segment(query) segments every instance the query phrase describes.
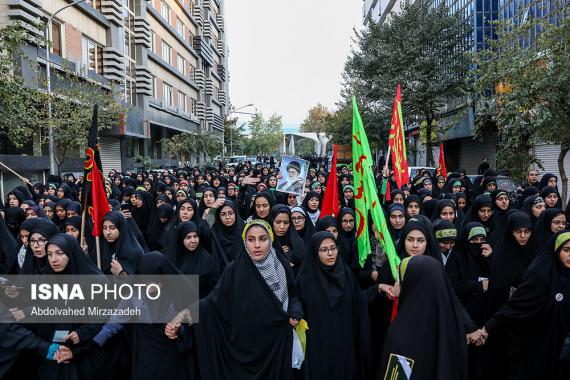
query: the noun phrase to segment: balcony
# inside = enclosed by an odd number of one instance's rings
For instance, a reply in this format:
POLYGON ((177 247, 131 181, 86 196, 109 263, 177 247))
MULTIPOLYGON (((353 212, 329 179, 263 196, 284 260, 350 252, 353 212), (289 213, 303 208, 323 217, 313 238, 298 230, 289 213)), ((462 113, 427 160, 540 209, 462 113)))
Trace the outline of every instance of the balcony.
POLYGON ((224 23, 224 17, 221 15, 217 15, 216 18, 216 23, 219 29, 223 31, 225 26, 224 23))
POLYGON ((194 48, 198 53, 210 66, 214 66, 214 53, 208 41, 201 36, 195 36, 194 39, 194 48))

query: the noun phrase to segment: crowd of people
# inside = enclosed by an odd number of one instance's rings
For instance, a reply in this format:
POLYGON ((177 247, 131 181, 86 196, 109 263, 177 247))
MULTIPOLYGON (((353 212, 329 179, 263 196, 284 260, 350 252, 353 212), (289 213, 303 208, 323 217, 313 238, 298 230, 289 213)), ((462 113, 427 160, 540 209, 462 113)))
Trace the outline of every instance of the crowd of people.
POLYGON ((378 229, 370 222, 371 250, 362 266, 357 249, 354 184, 351 170, 346 165, 330 172, 325 170, 326 161, 311 164, 302 195, 275 191, 281 176, 273 159, 253 166, 247 162, 232 168, 122 172, 111 171, 104 180, 110 208, 103 220, 100 269, 89 223, 82 227, 82 185, 73 175, 49 178, 47 184, 26 182, 9 192, 0 208, 0 274, 28 275, 39 274, 101 274, 124 276, 140 274, 190 274, 199 276, 200 318, 194 325, 190 312, 181 312, 167 324, 25 324, 26 311, 0 305, 0 313, 11 313, 14 322, 0 325, 0 379, 347 379, 394 379, 393 357, 405 358, 402 371, 411 380, 479 380, 568 379, 570 374, 570 232, 567 228, 570 206, 564 209, 556 175, 531 170, 517 197, 497 187, 496 172, 489 168, 472 183, 462 169, 443 177, 424 170, 399 189, 389 171, 377 172, 377 188, 389 180, 392 192, 382 198, 388 229, 401 262, 394 279, 378 229), (339 215, 321 215, 324 193, 339 192, 339 215), (299 353, 296 334, 301 323, 308 327, 303 352, 299 353), (52 342, 55 330, 69 331, 64 343, 52 342), (338 188, 326 187, 330 175, 338 175, 338 188))

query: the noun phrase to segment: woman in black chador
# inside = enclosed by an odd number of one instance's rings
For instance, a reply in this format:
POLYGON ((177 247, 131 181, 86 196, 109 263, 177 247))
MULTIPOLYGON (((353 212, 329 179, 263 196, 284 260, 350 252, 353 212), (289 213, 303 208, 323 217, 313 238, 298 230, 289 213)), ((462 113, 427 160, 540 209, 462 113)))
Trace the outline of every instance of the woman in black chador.
POLYGON ((299 290, 309 328, 307 332, 307 349, 304 370, 306 379, 368 379, 370 375, 371 349, 368 310, 361 290, 353 274, 340 257, 334 236, 328 230, 314 234, 305 252, 305 257, 298 276, 299 290))
POLYGON ((486 324, 484 328, 491 338, 501 330, 506 329, 508 333, 508 351, 510 362, 510 378, 520 380, 557 380, 568 379, 570 368, 570 357, 568 337, 570 330, 570 231, 562 231, 554 235, 545 246, 542 252, 529 267, 517 289, 510 298, 494 315, 486 324))
MULTIPOLYGON (((294 375, 292 368, 293 328, 303 316, 301 304, 298 296, 294 278, 288 262, 272 248, 273 233, 268 223, 261 220, 253 220, 246 225, 242 236, 245 242, 244 246, 234 261, 227 266, 213 291, 205 298, 200 301, 200 322, 192 326, 195 336, 202 379, 216 380, 239 379, 275 379, 292 380, 294 375)), ((181 326, 181 319, 175 319, 164 329, 167 336, 175 338, 181 326)))
POLYGON ((423 255, 410 257, 403 260, 400 267, 401 290, 399 298, 398 313, 388 332, 385 343, 378 378, 383 380, 388 366, 391 354, 403 356, 414 361, 410 378, 414 380, 467 380, 467 348, 464 321, 460 307, 442 264, 433 258, 423 255))

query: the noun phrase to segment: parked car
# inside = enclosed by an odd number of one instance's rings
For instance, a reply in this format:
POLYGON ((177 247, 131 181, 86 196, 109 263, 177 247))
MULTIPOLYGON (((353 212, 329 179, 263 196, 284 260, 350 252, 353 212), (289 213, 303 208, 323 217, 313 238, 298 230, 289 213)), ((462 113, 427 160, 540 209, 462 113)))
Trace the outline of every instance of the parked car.
POLYGON ((408 169, 408 173, 411 180, 412 179, 416 176, 419 171, 424 170, 428 170, 430 174, 430 176, 433 176, 436 170, 436 168, 434 167, 410 167, 409 165, 408 169))
POLYGON ((239 155, 235 156, 231 156, 227 164, 228 167, 234 167, 246 161, 247 157, 244 155, 239 155))

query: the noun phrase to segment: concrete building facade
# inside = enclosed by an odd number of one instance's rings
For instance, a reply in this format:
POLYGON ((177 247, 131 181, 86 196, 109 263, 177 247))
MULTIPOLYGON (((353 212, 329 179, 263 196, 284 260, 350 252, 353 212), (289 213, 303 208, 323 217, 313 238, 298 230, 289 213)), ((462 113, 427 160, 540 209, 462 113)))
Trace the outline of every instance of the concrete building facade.
MULTIPOLYGON (((128 111, 124 120, 117 120, 117 126, 100 140, 104 170, 132 169, 134 165, 133 156, 150 157, 155 165, 170 166, 178 163, 168 159, 160 140, 182 132, 194 133, 200 131, 217 135, 223 141, 224 118, 229 109, 228 90, 228 68, 223 0, 86 0, 56 15, 51 32, 51 59, 52 71, 68 67, 86 80, 94 81, 104 89, 118 88, 128 111)), ((36 23, 43 22, 58 9, 73 2, 69 0, 0 0, 0 26, 17 22, 38 36, 43 38, 44 32, 36 28, 36 23)), ((32 171, 38 175, 49 168, 48 160, 38 147, 16 150, 5 140, 0 146, 0 159, 18 169, 32 171), (27 154, 26 166, 22 166, 21 154, 27 154)), ((45 70, 45 46, 24 46, 24 50, 29 59, 39 64, 39 70, 45 70)), ((79 170, 83 167, 80 148, 75 159, 71 158, 64 170, 79 170)), ((203 163, 206 158, 202 155, 181 158, 196 163, 203 163)))

